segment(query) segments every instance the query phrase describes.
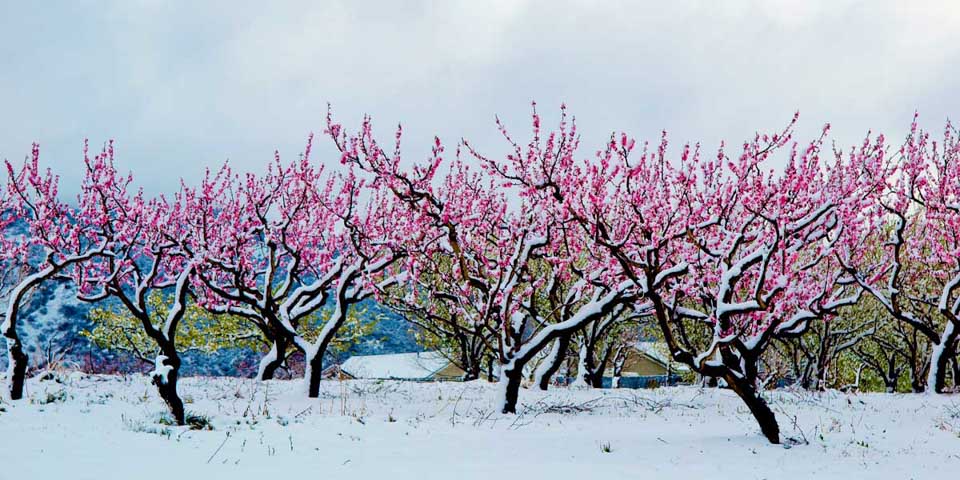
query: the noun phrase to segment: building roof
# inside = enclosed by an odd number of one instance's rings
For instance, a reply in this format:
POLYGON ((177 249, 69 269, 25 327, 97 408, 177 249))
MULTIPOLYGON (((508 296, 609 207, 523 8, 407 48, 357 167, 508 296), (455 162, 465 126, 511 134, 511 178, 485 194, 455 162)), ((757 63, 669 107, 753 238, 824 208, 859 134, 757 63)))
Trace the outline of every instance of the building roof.
POLYGON ((686 371, 690 369, 686 366, 672 360, 667 353, 667 346, 665 342, 657 341, 640 341, 634 346, 638 351, 642 353, 652 360, 657 362, 664 366, 670 365, 673 370, 678 371, 686 371))
POLYGON ((422 380, 429 379, 435 374, 450 365, 450 361, 436 351, 426 352, 357 356, 352 356, 340 365, 340 370, 354 378, 383 379, 422 380))

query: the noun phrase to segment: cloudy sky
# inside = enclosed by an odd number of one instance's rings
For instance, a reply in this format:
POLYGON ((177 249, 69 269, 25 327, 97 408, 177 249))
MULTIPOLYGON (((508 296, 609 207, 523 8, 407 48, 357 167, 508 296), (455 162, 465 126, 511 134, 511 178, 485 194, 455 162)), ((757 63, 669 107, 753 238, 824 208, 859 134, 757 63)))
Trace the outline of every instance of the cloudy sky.
POLYGON ((675 142, 702 140, 712 150, 720 139, 739 142, 758 129, 771 130, 785 123, 796 109, 801 112, 801 133, 809 135, 830 121, 838 143, 853 143, 870 128, 901 137, 917 109, 927 125, 938 129, 948 116, 960 117, 960 5, 956 2, 785 2, 572 2, 471 1, 403 2, 163 2, 74 0, 62 2, 0 2, 0 158, 21 161, 33 141, 41 142, 43 161, 63 174, 65 191, 75 194, 84 137, 96 145, 115 138, 121 167, 132 171, 149 192, 166 191, 227 159, 242 170, 260 170, 275 149, 290 157, 300 152, 308 132, 322 130, 327 101, 346 124, 354 126, 364 112, 373 115, 385 139, 399 121, 405 126, 407 155, 420 159, 434 134, 453 144, 463 136, 491 152, 503 150, 492 121, 496 113, 517 130, 526 129, 530 100, 536 100, 549 120, 565 101, 581 125, 587 156, 613 130, 624 130, 642 139, 654 139, 666 128, 675 142))

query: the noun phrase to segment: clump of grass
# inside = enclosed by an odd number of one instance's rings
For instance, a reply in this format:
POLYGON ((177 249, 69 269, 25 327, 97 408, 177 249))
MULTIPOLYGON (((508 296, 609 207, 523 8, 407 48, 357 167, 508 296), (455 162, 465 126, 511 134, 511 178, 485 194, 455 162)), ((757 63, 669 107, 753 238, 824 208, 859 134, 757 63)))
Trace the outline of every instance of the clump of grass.
POLYGON ((45 405, 57 403, 62 403, 66 401, 68 397, 66 390, 60 389, 61 390, 49 391, 45 392, 45 395, 35 399, 35 403, 41 405, 45 405))
POLYGON ((60 377, 54 372, 50 370, 47 370, 37 376, 38 380, 41 382, 53 381, 57 383, 63 383, 60 377))
POLYGON ((611 442, 607 441, 609 442, 602 442, 601 445, 601 451, 604 453, 612 453, 613 451, 612 447, 611 442))
MULTIPOLYGON (((212 431, 214 428, 209 417, 205 415, 187 412, 185 416, 185 425, 191 430, 201 430, 212 431)), ((157 423, 161 425, 172 427, 177 426, 174 417, 167 412, 162 412, 157 418, 157 423)))
POLYGON ((87 405, 104 405, 114 396, 112 392, 99 393, 95 398, 87 399, 87 405))
POLYGON ((166 426, 160 426, 140 420, 131 419, 121 415, 122 422, 125 428, 130 431, 140 433, 154 434, 167 437, 169 439, 172 435, 172 429, 166 426))
POLYGON ((210 431, 214 430, 211 420, 208 416, 200 414, 195 414, 187 413, 185 420, 191 430, 203 430, 210 431))

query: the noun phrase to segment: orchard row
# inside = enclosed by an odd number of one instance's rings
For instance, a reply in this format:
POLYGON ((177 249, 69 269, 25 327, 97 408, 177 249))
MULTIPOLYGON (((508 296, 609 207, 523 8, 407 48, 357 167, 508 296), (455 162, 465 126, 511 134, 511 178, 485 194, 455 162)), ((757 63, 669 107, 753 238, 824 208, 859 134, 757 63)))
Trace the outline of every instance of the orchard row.
POLYGON ((960 142, 952 125, 933 137, 914 122, 908 134, 891 144, 883 135, 869 136, 859 144, 840 149, 828 142, 828 127, 810 142, 795 140, 796 116, 783 130, 755 136, 738 147, 704 152, 698 143, 668 150, 666 133, 655 143, 639 143, 626 134, 614 134, 595 151, 582 150, 576 125, 563 108, 556 129, 545 130, 534 108, 531 135, 522 141, 497 122, 510 152, 493 158, 464 140, 451 152, 436 138, 426 162, 401 159, 401 129, 385 144, 377 141, 369 117, 351 134, 328 115, 324 134, 340 151, 340 159, 313 159, 312 135, 299 159, 284 162, 278 155, 263 174, 239 173, 225 165, 167 195, 149 197, 115 166, 112 142, 95 154, 84 151, 86 171, 78 201, 68 203, 58 196, 58 176, 39 167, 38 145, 23 165, 8 164, 8 181, 2 195, 2 227, 7 231, 26 223, 28 235, 4 235, 1 246, 8 306, 2 329, 9 348, 8 394, 21 399, 28 360, 17 331, 30 292, 43 282, 67 279, 84 302, 113 299, 127 311, 156 349, 153 383, 178 422, 184 423, 184 407, 176 388, 181 364, 177 332, 188 306, 249 322, 271 347, 260 362, 259 377, 269 380, 293 351, 304 355, 306 395, 318 396, 324 355, 350 314, 366 299, 375 299, 435 337, 470 379, 480 377, 484 359, 494 356, 504 388, 502 412, 515 412, 524 376, 535 365, 538 382, 556 373, 573 335, 641 319, 653 326, 674 360, 705 378, 719 379, 743 400, 771 443, 781 441, 775 416, 762 398, 764 354, 776 343, 807 336, 863 302, 871 301, 886 322, 913 333, 925 347, 923 386, 941 393, 958 384, 957 350, 960 333, 960 142), (149 301, 159 291, 168 302, 161 310, 149 301))

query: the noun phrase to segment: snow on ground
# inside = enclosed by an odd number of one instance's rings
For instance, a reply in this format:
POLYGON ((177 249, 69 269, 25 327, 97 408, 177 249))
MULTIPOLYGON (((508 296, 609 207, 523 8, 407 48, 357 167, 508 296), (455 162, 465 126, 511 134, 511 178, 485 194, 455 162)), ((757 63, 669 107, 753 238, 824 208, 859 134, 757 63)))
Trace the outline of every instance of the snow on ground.
POLYGON ((192 430, 160 424, 164 409, 146 376, 89 376, 73 372, 48 381, 30 380, 27 402, 0 405, 0 479, 101 479, 288 478, 292 474, 334 479, 550 479, 793 478, 956 478, 960 471, 960 398, 953 396, 777 392, 769 395, 785 435, 809 442, 788 448, 767 444, 747 411, 729 391, 681 387, 641 390, 556 389, 549 392, 522 390, 519 416, 502 415, 495 411, 497 387, 486 383, 423 383, 356 381, 325 381, 320 400, 305 399, 300 381, 259 382, 234 378, 186 378, 180 387, 190 413, 209 417, 213 430, 192 430))

